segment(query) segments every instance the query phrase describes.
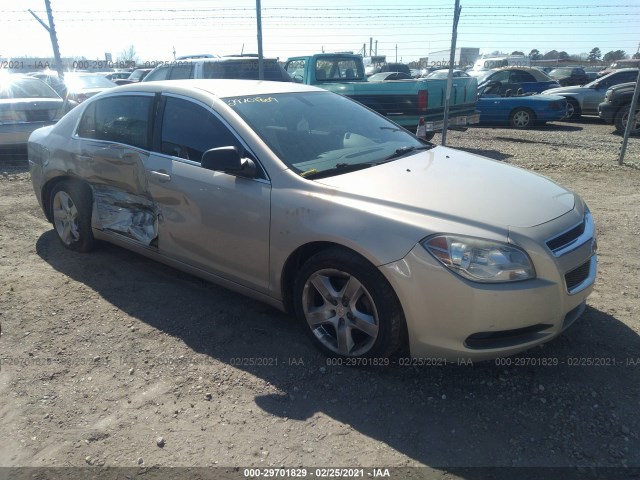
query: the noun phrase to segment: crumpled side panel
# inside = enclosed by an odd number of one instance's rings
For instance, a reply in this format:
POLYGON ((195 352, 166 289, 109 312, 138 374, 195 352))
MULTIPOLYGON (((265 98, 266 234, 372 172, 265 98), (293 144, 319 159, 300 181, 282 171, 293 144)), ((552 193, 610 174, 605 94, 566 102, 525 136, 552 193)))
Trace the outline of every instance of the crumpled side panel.
POLYGON ((148 199, 142 196, 133 194, 105 185, 92 185, 93 195, 93 207, 92 224, 94 228, 113 231, 128 236, 148 246, 158 235, 157 214, 155 205, 148 199))

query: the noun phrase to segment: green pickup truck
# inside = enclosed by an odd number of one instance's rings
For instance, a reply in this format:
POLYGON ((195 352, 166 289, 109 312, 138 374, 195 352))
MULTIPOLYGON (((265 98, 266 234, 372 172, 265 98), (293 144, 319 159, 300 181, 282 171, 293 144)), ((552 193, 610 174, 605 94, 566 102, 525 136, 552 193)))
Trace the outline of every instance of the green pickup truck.
MULTIPOLYGON (((289 58, 283 67, 295 82, 314 85, 351 98, 389 118, 401 126, 428 140, 443 127, 444 108, 446 95, 447 80, 435 79, 402 80, 375 82, 370 82, 366 79, 362 56, 353 54, 332 53, 289 58), (424 118, 424 129, 418 127, 421 123, 424 118)), ((474 77, 453 78, 448 126, 460 128, 479 122, 479 114, 476 110, 477 81, 474 77)))

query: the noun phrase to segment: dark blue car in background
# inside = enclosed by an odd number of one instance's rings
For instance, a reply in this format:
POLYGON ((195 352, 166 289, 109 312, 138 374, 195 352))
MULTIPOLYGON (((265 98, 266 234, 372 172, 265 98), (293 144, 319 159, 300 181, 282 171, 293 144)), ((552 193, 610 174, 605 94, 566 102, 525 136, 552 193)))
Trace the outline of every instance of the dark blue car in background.
POLYGON ((558 88, 560 84, 542 71, 534 68, 524 67, 505 67, 480 72, 476 75, 479 88, 491 87, 487 93, 502 95, 508 94, 509 90, 513 96, 519 93, 539 93, 551 88, 558 88))

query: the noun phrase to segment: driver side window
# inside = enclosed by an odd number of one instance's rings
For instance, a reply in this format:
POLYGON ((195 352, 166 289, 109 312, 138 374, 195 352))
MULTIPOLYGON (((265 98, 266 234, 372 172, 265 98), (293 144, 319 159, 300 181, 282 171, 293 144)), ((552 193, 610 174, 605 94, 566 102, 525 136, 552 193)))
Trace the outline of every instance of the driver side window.
POLYGON ((161 152, 164 154, 200 163, 204 152, 210 149, 225 146, 234 146, 241 148, 240 143, 231 131, 212 113, 203 107, 189 101, 171 97, 166 97, 161 134, 161 152))

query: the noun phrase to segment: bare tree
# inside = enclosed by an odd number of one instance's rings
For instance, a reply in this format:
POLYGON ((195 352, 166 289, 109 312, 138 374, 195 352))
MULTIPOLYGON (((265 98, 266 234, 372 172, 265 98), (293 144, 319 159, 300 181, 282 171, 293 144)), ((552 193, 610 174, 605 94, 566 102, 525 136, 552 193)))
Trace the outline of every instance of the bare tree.
POLYGON ((117 60, 120 62, 132 63, 134 64, 138 62, 138 57, 134 45, 130 45, 130 46, 121 52, 117 60))

